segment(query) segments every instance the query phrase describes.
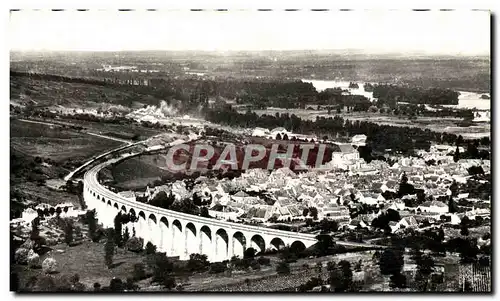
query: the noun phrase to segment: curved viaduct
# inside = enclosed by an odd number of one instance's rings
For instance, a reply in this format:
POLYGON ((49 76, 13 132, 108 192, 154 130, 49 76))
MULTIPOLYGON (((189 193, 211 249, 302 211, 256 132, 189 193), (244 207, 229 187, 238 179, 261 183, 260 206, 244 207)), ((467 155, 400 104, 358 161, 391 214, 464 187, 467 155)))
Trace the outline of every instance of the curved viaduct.
POLYGON ((251 247, 259 253, 267 250, 278 249, 288 246, 292 246, 300 248, 308 248, 316 243, 315 235, 293 232, 229 222, 182 213, 157 207, 147 204, 129 200, 107 189, 98 182, 97 177, 99 170, 112 162, 108 161, 92 168, 84 176, 84 199, 89 209, 96 209, 98 221, 105 227, 114 227, 114 219, 118 212, 132 213, 139 218, 137 222, 125 224, 132 236, 134 228, 137 237, 142 237, 146 244, 149 240, 155 245, 159 251, 164 252, 169 256, 178 256, 182 259, 188 259, 190 254, 195 253, 207 255, 209 261, 222 261, 230 258, 235 255, 242 257, 245 249, 251 247))

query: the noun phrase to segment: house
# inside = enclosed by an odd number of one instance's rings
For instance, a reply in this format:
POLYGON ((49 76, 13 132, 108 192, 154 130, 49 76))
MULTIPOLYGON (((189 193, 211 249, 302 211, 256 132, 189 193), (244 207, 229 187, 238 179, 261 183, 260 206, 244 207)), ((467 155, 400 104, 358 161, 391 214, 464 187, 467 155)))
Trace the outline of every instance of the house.
POLYGON ((324 219, 335 220, 340 225, 349 223, 351 219, 350 218, 350 214, 349 209, 345 206, 340 206, 335 203, 329 203, 318 211, 318 217, 320 220, 324 219))
POLYGON ((189 195, 189 194, 188 190, 187 190, 184 182, 182 181, 177 181, 172 184, 171 191, 177 201, 187 198, 189 195))
POLYGON ((226 206, 219 204, 216 205, 210 208, 209 212, 210 216, 214 217, 218 219, 229 220, 237 220, 244 212, 242 209, 238 208, 234 208, 226 206))
POLYGON ((246 217, 251 219, 252 220, 263 222, 267 220, 272 217, 271 210, 271 206, 261 206, 257 207, 253 207, 249 209, 245 215, 246 217))
POLYGON ((398 182, 393 180, 387 180, 380 188, 380 190, 383 192, 387 191, 396 192, 399 186, 398 182))
POLYGON ((31 223, 34 219, 38 217, 38 212, 35 210, 31 208, 28 208, 22 212, 22 214, 21 219, 27 223, 31 223))
POLYGON ((353 136, 351 140, 351 144, 357 146, 364 146, 366 143, 367 136, 363 134, 359 135, 357 135, 353 136))
POLYGON ((399 228, 418 228, 418 223, 416 219, 412 216, 408 216, 403 218, 399 221, 399 228))
POLYGON ((405 209, 405 207, 406 207, 404 202, 400 201, 396 201, 394 202, 387 208, 390 209, 397 211, 401 211, 405 209))
POLYGON ((272 139, 281 140, 285 137, 289 138, 290 140, 291 136, 292 133, 286 130, 286 129, 282 127, 278 127, 271 130, 270 135, 268 135, 268 139, 272 139))
POLYGON ((253 130, 252 135, 252 136, 257 137, 266 137, 270 135, 270 131, 269 130, 264 128, 257 127, 253 130))
POLYGON ((349 224, 347 227, 352 230, 354 230, 358 228, 359 227, 363 228, 367 228, 368 226, 363 220, 359 219, 353 219, 349 224))
MULTIPOLYGON (((359 202, 369 205, 376 205, 379 201, 379 196, 381 196, 380 194, 374 193, 363 193, 359 198, 359 202)), ((380 200, 383 200, 383 196, 382 199, 380 200)))
POLYGON ((417 207, 417 211, 419 208, 421 212, 438 213, 448 213, 449 211, 448 205, 444 204, 443 202, 435 201, 427 201, 417 207))
POLYGON ((244 201, 250 197, 251 196, 244 192, 245 191, 240 190, 235 194, 231 196, 231 199, 235 201, 235 202, 239 202, 241 203, 246 202, 244 201))
POLYGON ((395 233, 396 231, 400 229, 400 225, 399 223, 394 221, 390 221, 389 224, 388 224, 391 230, 391 233, 395 233))
POLYGON ((117 193, 119 194, 119 195, 127 199, 128 200, 132 201, 136 201, 136 196, 134 192, 132 191, 122 191, 117 193))
POLYGON ((268 213, 272 216, 276 216, 278 220, 285 220, 297 218, 301 218, 302 216, 302 209, 304 208, 299 208, 297 205, 292 203, 289 199, 284 198, 280 198, 271 206, 270 213, 268 213))
POLYGON ((351 144, 343 143, 337 143, 334 145, 338 146, 339 151, 337 152, 332 152, 332 161, 334 160, 338 161, 340 159, 346 161, 353 161, 359 159, 359 152, 355 149, 353 148, 351 144))

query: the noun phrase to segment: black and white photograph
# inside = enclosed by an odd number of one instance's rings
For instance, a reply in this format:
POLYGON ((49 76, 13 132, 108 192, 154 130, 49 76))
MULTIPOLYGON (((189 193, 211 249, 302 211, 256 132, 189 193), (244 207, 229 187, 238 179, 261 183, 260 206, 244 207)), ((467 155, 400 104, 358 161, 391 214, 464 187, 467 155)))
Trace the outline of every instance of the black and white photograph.
POLYGON ((479 9, 220 9, 87 9, 10 9, 7 29, 9 38, 9 123, 10 291, 17 293, 216 293, 360 294, 367 293, 455 293, 492 294, 492 62, 492 11, 479 9))

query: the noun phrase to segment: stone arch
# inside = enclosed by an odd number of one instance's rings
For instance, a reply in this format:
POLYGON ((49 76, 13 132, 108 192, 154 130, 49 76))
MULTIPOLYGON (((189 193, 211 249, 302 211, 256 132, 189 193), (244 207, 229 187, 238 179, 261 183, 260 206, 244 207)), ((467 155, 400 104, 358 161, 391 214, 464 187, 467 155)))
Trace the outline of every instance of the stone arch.
POLYGON ((151 213, 148 217, 147 224, 147 236, 150 242, 158 248, 159 240, 157 228, 157 219, 155 215, 151 213))
POLYGON ((290 246, 290 251, 298 255, 299 254, 306 250, 306 247, 304 243, 300 241, 296 240, 298 241, 294 241, 290 246))
POLYGON ((202 226, 200 229, 199 233, 200 243, 200 249, 199 253, 202 254, 207 255, 209 259, 210 260, 213 254, 212 245, 212 232, 209 226, 202 226))
POLYGON ((185 251, 186 259, 191 254, 195 253, 199 253, 199 245, 198 241, 197 230, 194 224, 190 222, 185 225, 185 251))
POLYGON ((147 239, 146 235, 147 230, 146 229, 147 225, 146 216, 144 212, 143 211, 139 211, 138 216, 138 221, 136 229, 137 236, 138 236, 144 239, 144 243, 146 244, 148 240, 147 239))
POLYGON ((182 237, 182 229, 183 229, 182 225, 180 221, 176 219, 172 223, 172 245, 171 243, 172 251, 172 255, 177 256, 185 255, 184 254, 185 245, 183 241, 184 237, 182 237))
POLYGON ((121 209, 122 214, 126 214, 127 212, 127 210, 125 206, 123 205, 122 204, 121 209))
MULTIPOLYGON (((97 194, 97 199, 100 200, 100 196, 98 195, 97 194)), ((95 194, 94 195, 95 197, 95 194)))
POLYGON ((119 207, 117 203, 114 203, 113 207, 118 211, 120 211, 119 207))
POLYGON ((257 254, 265 252, 265 242, 262 236, 258 234, 254 234, 256 235, 253 235, 250 241, 250 247, 254 248, 257 254))
POLYGON ((222 261, 228 258, 228 236, 227 231, 221 228, 216 231, 215 240, 215 261, 222 261))
POLYGON ((158 248, 162 251, 167 251, 167 244, 169 229, 169 224, 167 218, 163 216, 163 218, 162 216, 159 223, 160 233, 160 242, 158 248))
MULTIPOLYGON (((111 207, 112 207, 112 204, 110 200, 108 200, 107 203, 108 206, 111 207)), ((104 198, 103 199, 104 201, 104 198)))
POLYGON ((247 241, 246 243, 246 238, 242 232, 238 231, 233 234, 232 241, 233 256, 239 256, 237 257, 243 258, 246 247, 247 241))
POLYGON ((284 242, 281 238, 277 237, 271 240, 270 245, 271 246, 268 246, 274 250, 280 250, 285 247, 285 243, 284 242))

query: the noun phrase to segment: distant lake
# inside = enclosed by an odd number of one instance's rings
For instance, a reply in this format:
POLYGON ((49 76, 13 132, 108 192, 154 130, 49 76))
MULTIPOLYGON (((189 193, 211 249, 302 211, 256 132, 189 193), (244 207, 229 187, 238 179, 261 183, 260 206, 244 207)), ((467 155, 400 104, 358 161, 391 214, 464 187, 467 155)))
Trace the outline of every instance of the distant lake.
MULTIPOLYGON (((365 82, 355 82, 359 85, 359 89, 352 89, 348 88, 350 82, 348 81, 317 80, 309 79, 302 79, 303 82, 311 83, 315 87, 318 92, 320 92, 328 88, 333 88, 337 87, 348 90, 351 94, 356 95, 362 95, 368 98, 373 102, 373 93, 364 91, 363 84, 364 86, 365 82)), ((460 93, 459 98, 459 105, 447 105, 444 107, 471 108, 476 108, 480 110, 490 110, 491 106, 491 99, 481 99, 481 95, 485 94, 491 97, 489 93, 479 93, 463 91, 457 91, 460 93)))
POLYGON ((373 99, 373 92, 368 92, 364 91, 363 84, 364 86, 365 82, 357 82, 359 88, 349 88, 350 81, 338 81, 322 80, 302 79, 303 82, 311 83, 316 89, 319 92, 323 91, 328 88, 334 88, 338 87, 349 91, 353 95, 362 95, 368 98, 372 101, 373 99))

